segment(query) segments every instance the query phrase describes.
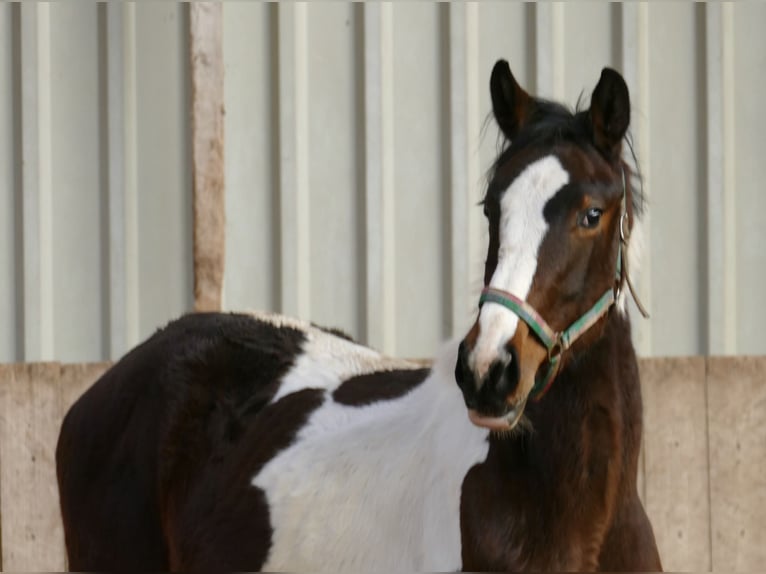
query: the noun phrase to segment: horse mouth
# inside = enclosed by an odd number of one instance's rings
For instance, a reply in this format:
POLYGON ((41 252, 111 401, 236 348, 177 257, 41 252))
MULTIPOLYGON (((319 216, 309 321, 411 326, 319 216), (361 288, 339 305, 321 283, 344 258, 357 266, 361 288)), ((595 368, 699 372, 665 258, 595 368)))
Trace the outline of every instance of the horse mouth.
POLYGON ((508 410, 505 414, 498 416, 484 415, 473 409, 468 409, 469 418, 473 424, 479 427, 486 428, 492 431, 510 431, 518 424, 522 417, 526 403, 526 399, 508 410))

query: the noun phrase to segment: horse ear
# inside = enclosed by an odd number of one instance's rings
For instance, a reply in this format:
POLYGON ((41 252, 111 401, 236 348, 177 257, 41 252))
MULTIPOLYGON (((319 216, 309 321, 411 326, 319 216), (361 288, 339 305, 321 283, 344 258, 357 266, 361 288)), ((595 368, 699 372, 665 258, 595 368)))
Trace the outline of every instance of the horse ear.
POLYGON ((608 68, 603 68, 599 81, 592 94, 590 112, 589 112, 595 146, 609 159, 614 160, 620 157, 621 152, 622 140, 628 128, 630 120, 630 104, 628 88, 622 76, 615 70, 608 68))
POLYGON ((491 73, 490 88, 494 117, 503 132, 509 139, 513 139, 523 125, 533 110, 533 99, 519 86, 511 72, 508 62, 501 59, 496 62, 491 73))

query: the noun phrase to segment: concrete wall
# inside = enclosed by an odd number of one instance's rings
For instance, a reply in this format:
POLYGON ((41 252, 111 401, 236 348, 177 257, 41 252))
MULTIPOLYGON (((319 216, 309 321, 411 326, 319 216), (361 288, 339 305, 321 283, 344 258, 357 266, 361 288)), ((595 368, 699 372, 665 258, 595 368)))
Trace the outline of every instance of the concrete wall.
MULTIPOLYGON (((766 397, 766 357, 691 357, 687 358, 648 358, 640 361, 644 407, 643 449, 638 473, 639 493, 653 526, 665 571, 757 571, 766 559, 766 548, 763 544, 766 521, 766 397)), ((65 553, 54 465, 55 444, 63 416, 77 397, 109 367, 107 363, 83 364, 35 363, 0 366, 0 556, 3 571, 65 571, 65 553)))

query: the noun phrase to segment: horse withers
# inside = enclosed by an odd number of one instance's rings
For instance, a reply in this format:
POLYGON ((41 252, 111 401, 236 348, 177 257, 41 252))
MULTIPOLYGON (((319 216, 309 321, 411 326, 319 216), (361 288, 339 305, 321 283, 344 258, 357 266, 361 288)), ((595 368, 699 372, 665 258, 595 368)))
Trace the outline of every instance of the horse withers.
POLYGON ((637 493, 636 482, 642 423, 639 377, 626 309, 630 270, 636 265, 642 200, 624 143, 631 113, 627 87, 618 72, 604 68, 587 110, 574 110, 530 96, 517 84, 506 62, 498 61, 489 82, 494 115, 507 141, 493 166, 483 204, 489 228, 489 242, 477 320, 463 339, 446 344, 429 368, 386 357, 336 334, 294 319, 268 314, 191 314, 174 321, 122 358, 73 405, 63 422, 56 454, 60 499, 70 569, 79 570, 632 570, 659 570, 661 566, 652 530, 637 493))

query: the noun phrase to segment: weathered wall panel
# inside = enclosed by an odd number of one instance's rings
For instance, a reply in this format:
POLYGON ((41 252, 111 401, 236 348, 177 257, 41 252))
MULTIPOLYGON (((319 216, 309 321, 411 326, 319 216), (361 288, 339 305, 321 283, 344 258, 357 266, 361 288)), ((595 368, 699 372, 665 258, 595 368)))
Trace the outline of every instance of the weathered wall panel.
POLYGON ((17 86, 14 81, 13 72, 13 58, 16 52, 13 45, 13 5, 4 2, 0 7, 0 94, 5 94, 0 100, 0 315, 3 319, 3 323, 0 327, 0 360, 14 360, 17 356, 17 348, 20 343, 17 339, 17 297, 15 236, 16 232, 16 203, 15 198, 16 176, 16 141, 14 136, 16 115, 15 111, 17 86))
POLYGON ((120 354, 169 318, 191 308, 191 194, 189 160, 187 9, 181 6, 3 5, 0 11, 2 51, 0 77, 3 87, 0 109, 0 310, 0 360, 69 359, 96 359, 120 354), (125 229, 116 229, 114 223, 122 218, 125 229), (124 190, 115 193, 115 182, 122 182, 124 190), (120 38, 114 32, 115 22, 119 26, 120 38))
POLYGON ((193 279, 191 236, 192 195, 190 165, 191 156, 188 29, 188 5, 164 3, 136 4, 137 137, 139 246, 139 334, 143 338, 169 319, 192 309, 193 279))
POLYGON ((0 487, 0 515, 3 521, 2 534, 2 565, 4 571, 41 571, 61 569, 65 562, 63 529, 58 511, 58 494, 54 456, 61 417, 61 388, 59 384, 60 365, 55 363, 0 365, 0 487))
POLYGON ((0 364, 0 504, 2 567, 3 571, 64 571, 66 566, 63 533, 60 516, 55 461, 55 450, 61 423, 70 406, 108 367, 109 363, 67 364, 49 363, 0 364))
POLYGON ((448 95, 448 152, 445 156, 448 167, 446 176, 448 193, 446 204, 448 215, 445 221, 449 230, 445 243, 447 247, 445 289, 446 298, 445 329, 448 333, 465 331, 469 326, 474 312, 477 287, 481 284, 475 279, 481 266, 481 215, 475 207, 480 179, 479 135, 480 129, 478 87, 478 65, 480 50, 478 28, 479 14, 478 5, 470 3, 451 4, 446 12, 447 57, 448 95))
POLYGON ((276 194, 276 139, 277 121, 276 114, 275 73, 272 62, 275 33, 273 24, 276 8, 268 3, 225 3, 223 14, 224 62, 226 200, 227 239, 224 298, 226 308, 252 308, 276 309, 278 304, 276 275, 277 271, 275 226, 276 194))
MULTIPOLYGON (((763 520, 766 490, 762 470, 766 462, 766 385, 766 359, 759 357, 715 358, 691 357, 641 359, 645 410, 644 441, 645 466, 640 470, 639 489, 655 531, 666 571, 705 571, 712 565, 715 571, 753 571, 763 563, 763 520)), ((53 455, 60 422, 71 404, 108 368, 109 364, 52 364, 0 365, 0 514, 4 570, 64 570, 64 561, 53 455)))
POLYGON ((762 334, 765 317, 762 298, 766 257, 763 216, 766 211, 766 196, 762 183, 766 177, 766 164, 763 160, 764 138, 766 131, 766 116, 763 112, 763 103, 766 99, 766 36, 762 33, 760 24, 766 20, 766 5, 759 3, 731 4, 733 15, 729 80, 733 83, 730 92, 733 101, 728 103, 733 124, 731 138, 725 151, 732 162, 732 181, 736 203, 731 214, 735 248, 728 256, 735 259, 734 265, 736 270, 734 290, 736 331, 735 350, 740 353, 757 354, 766 352, 762 334))
POLYGON ((665 571, 708 571, 711 565, 706 386, 704 357, 670 359, 665 358, 642 362, 641 372, 644 407, 644 439, 643 443, 645 507, 651 519, 665 571))
POLYGON ((408 317, 408 322, 396 321, 395 354, 402 356, 430 356, 435 350, 435 344, 445 336, 445 263, 447 238, 443 225, 424 225, 424 221, 445 223, 448 217, 446 210, 447 185, 444 160, 447 149, 445 82, 445 7, 434 4, 397 4, 393 5, 393 126, 395 253, 395 317, 408 317))
POLYGON ((603 66, 619 67, 615 60, 616 48, 613 42, 619 38, 614 29, 615 6, 611 3, 584 2, 580 4, 567 4, 563 6, 564 29, 563 38, 560 38, 564 59, 562 88, 564 93, 559 96, 573 107, 579 98, 583 97, 583 104, 589 103, 589 96, 599 77, 603 66))
POLYGON ((53 295, 53 347, 57 358, 63 360, 77 360, 82 357, 102 357, 104 353, 103 343, 104 285, 103 251, 109 249, 108 241, 102 232, 105 213, 101 191, 105 176, 102 149, 102 122, 106 120, 101 113, 100 62, 98 14, 97 4, 60 3, 50 5, 51 159, 53 227, 52 231, 53 295), (72 326, 77 328, 77 336, 72 336, 72 326), (72 140, 74 134, 78 137, 75 146, 72 140))
POLYGON ((16 7, 17 50, 13 60, 16 65, 17 96, 15 145, 20 186, 16 188, 15 198, 17 203, 16 221, 20 230, 16 236, 17 258, 17 279, 22 288, 17 301, 17 309, 21 311, 22 330, 19 334, 24 357, 36 361, 49 360, 54 352, 52 244, 53 226, 51 160, 51 57, 50 4, 25 4, 16 7))
POLYGON ((766 560, 766 547, 764 543, 766 528, 766 412, 766 359, 762 357, 708 358, 708 410, 710 453, 710 493, 713 570, 753 571, 761 568, 766 560))
MULTIPOLYGON (((623 70, 632 88, 633 121, 651 207, 644 270, 636 280, 653 316, 634 330, 642 356, 765 351, 766 343, 756 335, 766 316, 753 286, 763 281, 760 175, 766 168, 759 156, 766 48, 755 27, 765 17, 760 4, 701 6, 678 4, 522 4, 491 2, 448 7, 432 4, 224 5, 226 228, 224 307, 286 310, 323 323, 333 323, 365 341, 400 355, 428 355, 443 337, 462 332, 472 319, 481 279, 487 231, 478 205, 487 171, 497 148, 497 131, 489 116, 488 76, 496 58, 507 58, 524 87, 574 103, 582 91, 586 102, 604 64, 623 70)), ((192 253, 188 7, 157 4, 115 6, 0 6, 0 85, 0 236, 0 360, 95 360, 118 355, 161 324, 192 307, 192 253), (31 65, 14 71, 13 62, 23 60, 31 65)))
POLYGON ((653 251, 645 256, 652 269, 652 352, 667 355, 684 355, 704 352, 705 309, 700 287, 703 281, 700 227, 704 204, 703 174, 704 154, 699 143, 704 133, 700 120, 704 118, 698 93, 700 79, 698 69, 699 20, 697 4, 675 4, 649 5, 649 77, 641 80, 649 82, 649 158, 640 158, 648 163, 649 179, 646 183, 651 213, 651 243, 653 251), (654 271, 673 269, 672 273, 654 271))
POLYGON ((306 137, 308 141, 308 184, 310 284, 309 308, 311 319, 321 324, 336 324, 356 337, 361 336, 362 287, 360 269, 362 260, 361 221, 363 222, 361 172, 364 158, 360 135, 362 115, 360 84, 360 60, 364 58, 359 27, 363 25, 353 4, 332 3, 327 5, 313 4, 309 6, 307 38, 308 120, 306 137))

